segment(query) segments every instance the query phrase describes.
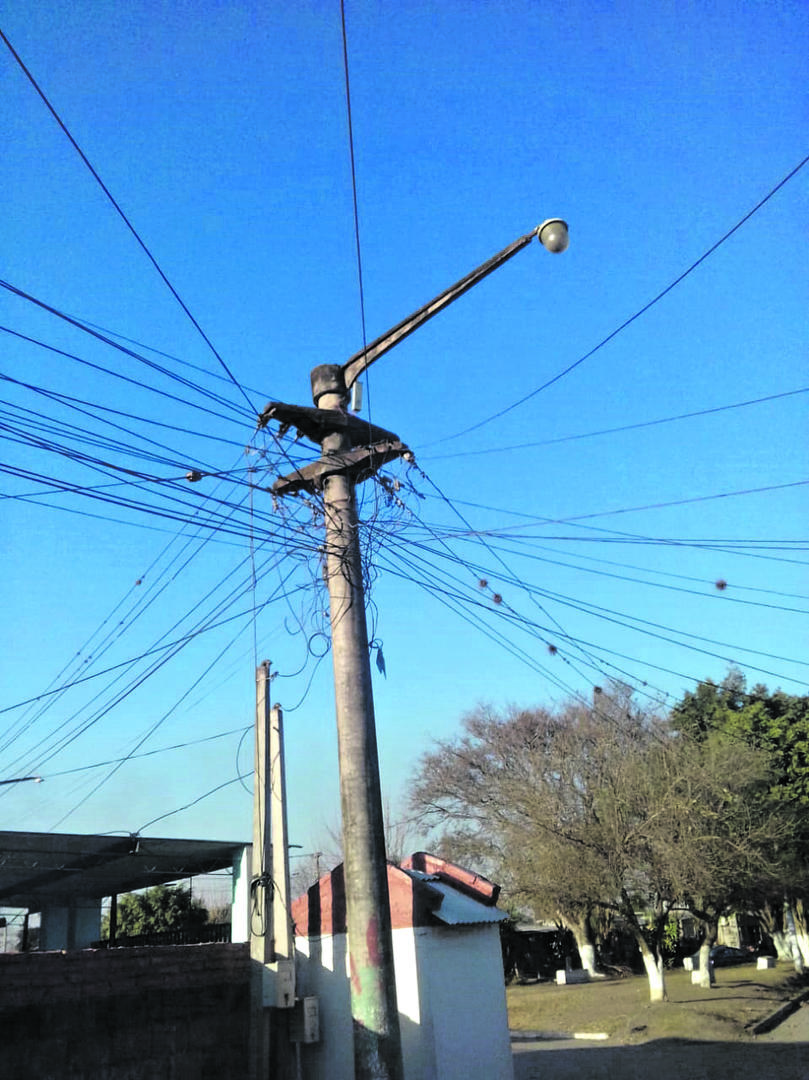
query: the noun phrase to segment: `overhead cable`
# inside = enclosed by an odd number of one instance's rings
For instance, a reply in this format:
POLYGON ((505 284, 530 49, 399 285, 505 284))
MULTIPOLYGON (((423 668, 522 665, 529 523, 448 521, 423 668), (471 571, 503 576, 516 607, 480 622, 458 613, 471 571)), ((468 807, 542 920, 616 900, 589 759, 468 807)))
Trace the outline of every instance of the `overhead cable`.
POLYGON ((769 395, 736 403, 694 411, 648 421, 639 422, 588 432, 517 444, 426 456, 426 460, 441 460, 460 457, 478 456, 520 450, 524 450, 619 433, 651 427, 698 417, 716 414, 745 407, 769 402, 809 392, 809 386, 793 390, 769 395))
POLYGON ((509 413, 559 381, 589 359, 659 302, 692 273, 728 240, 809 162, 808 154, 738 221, 669 284, 583 355, 552 377, 514 402, 489 416, 459 431, 435 440, 426 445, 438 445, 475 431, 509 413))
POLYGON ((35 90, 54 118, 106 196, 186 315, 204 340, 234 385, 240 392, 244 398, 252 415, 257 415, 257 411, 239 382, 187 306, 158 263, 156 259, 79 145, 5 34, 0 29, 0 36, 35 90))

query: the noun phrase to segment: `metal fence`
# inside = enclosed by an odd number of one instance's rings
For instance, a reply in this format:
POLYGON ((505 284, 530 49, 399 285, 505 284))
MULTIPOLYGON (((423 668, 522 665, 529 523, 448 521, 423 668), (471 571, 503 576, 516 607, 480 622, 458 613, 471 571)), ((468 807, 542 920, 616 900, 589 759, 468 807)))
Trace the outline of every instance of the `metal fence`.
MULTIPOLYGON (((117 934, 114 947, 131 947, 177 945, 187 945, 207 943, 226 943, 231 941, 231 922, 212 924, 208 923, 201 926, 171 929, 166 931, 130 936, 117 934)), ((109 940, 103 940, 93 944, 97 948, 110 948, 109 940)))

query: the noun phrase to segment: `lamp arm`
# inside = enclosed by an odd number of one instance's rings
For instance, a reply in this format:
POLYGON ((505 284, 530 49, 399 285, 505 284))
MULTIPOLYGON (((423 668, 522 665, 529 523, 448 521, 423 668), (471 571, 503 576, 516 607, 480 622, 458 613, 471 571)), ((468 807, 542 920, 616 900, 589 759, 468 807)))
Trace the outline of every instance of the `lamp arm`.
POLYGON ((428 320, 499 267, 532 241, 542 226, 519 238, 392 328, 355 354, 342 366, 347 391, 354 383, 370 365, 428 320))

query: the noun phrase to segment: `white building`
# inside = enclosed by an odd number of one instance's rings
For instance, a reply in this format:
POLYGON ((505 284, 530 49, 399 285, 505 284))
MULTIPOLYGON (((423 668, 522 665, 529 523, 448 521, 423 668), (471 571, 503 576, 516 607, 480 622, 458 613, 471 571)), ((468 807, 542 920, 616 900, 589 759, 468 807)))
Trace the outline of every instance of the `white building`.
MULTIPOLYGON (((467 1080, 471 1077, 485 1077, 489 1080, 512 1080, 513 1074, 498 923, 508 916, 495 906, 500 887, 481 877, 421 851, 400 866, 388 865, 397 996, 402 1038, 405 1080, 467 1080)), ((320 1042, 302 1046, 304 1074, 312 1080, 354 1080, 343 866, 325 875, 291 906, 295 925, 299 997, 316 996, 320 1004, 320 1042)))

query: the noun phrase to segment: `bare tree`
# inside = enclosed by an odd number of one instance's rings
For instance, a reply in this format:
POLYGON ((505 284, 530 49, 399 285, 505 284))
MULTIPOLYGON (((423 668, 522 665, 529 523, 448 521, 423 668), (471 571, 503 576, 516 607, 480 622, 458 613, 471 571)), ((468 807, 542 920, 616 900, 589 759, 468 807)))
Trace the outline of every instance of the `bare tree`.
POLYGON ((616 915, 636 941, 647 974, 652 1002, 665 1000, 663 937, 671 909, 688 908, 705 927, 701 968, 707 986, 712 975, 708 959, 721 916, 783 879, 783 852, 789 852, 794 813, 768 796, 772 779, 766 755, 728 735, 694 740, 677 733, 656 717, 638 712, 627 689, 619 686, 600 694, 593 709, 574 703, 558 711, 480 708, 463 719, 463 733, 423 757, 413 787, 413 806, 443 832, 443 843, 451 853, 483 862, 484 870, 501 881, 512 898, 542 915, 558 919, 574 933, 584 967, 595 968, 594 920, 598 912, 616 915))
POLYGON ((438 744, 436 749, 423 757, 413 787, 413 804, 429 821, 443 830, 445 841, 455 852, 483 859, 516 900, 530 906, 536 914, 557 918, 574 933, 583 964, 594 971, 593 915, 599 910, 618 913, 638 944, 649 978, 651 1000, 665 998, 661 941, 672 900, 670 878, 645 825, 660 811, 643 768, 644 756, 661 736, 656 719, 640 714, 622 687, 600 696, 597 710, 574 703, 560 711, 511 709, 502 714, 484 707, 464 718, 462 736, 438 744))
MULTIPOLYGON (((301 895, 325 873, 335 868, 343 859, 342 840, 338 823, 333 822, 323 826, 317 845, 317 850, 291 856, 291 892, 294 897, 301 895)), ((417 847, 418 837, 414 816, 402 810, 392 811, 390 800, 386 797, 383 803, 383 811, 387 860, 397 865, 417 847)))

